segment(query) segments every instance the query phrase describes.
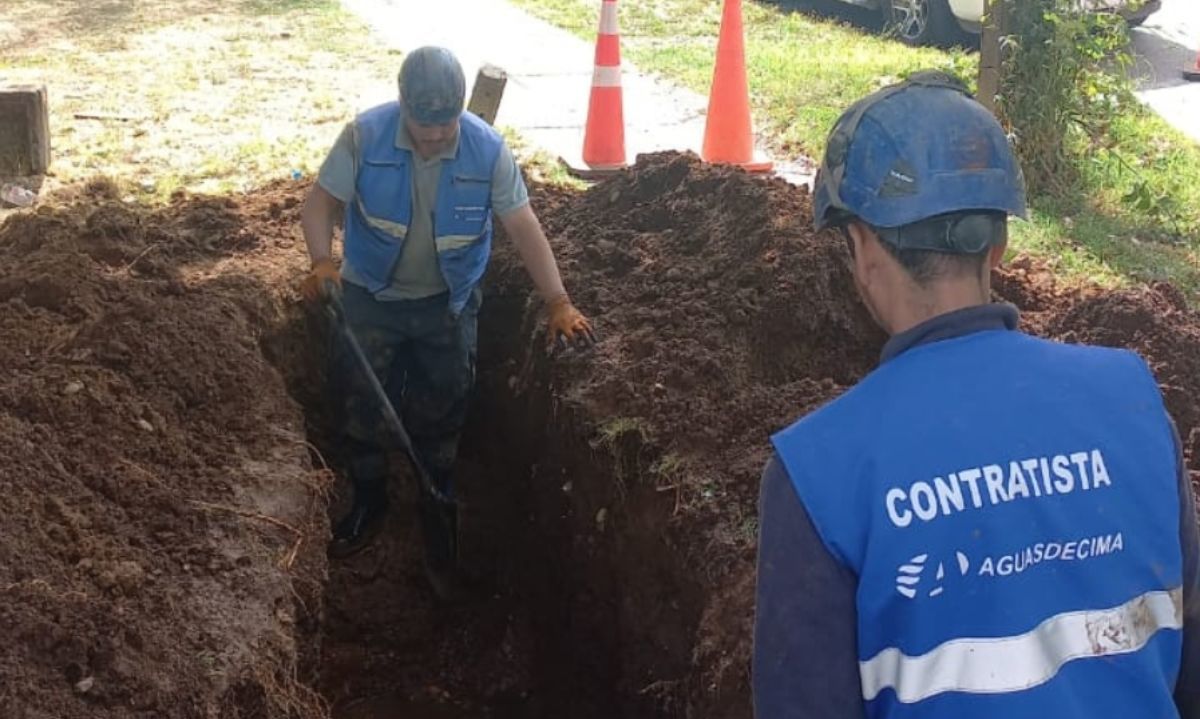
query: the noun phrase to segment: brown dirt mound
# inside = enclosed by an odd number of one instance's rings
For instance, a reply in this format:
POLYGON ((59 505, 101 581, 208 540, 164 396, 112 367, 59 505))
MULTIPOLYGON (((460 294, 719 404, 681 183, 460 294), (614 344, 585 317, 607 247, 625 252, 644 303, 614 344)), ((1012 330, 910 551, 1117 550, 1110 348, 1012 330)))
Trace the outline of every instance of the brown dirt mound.
POLYGON ((567 393, 586 402, 590 414, 602 420, 634 418, 666 455, 700 459, 692 469, 706 472, 716 504, 730 492, 744 500, 750 496, 743 480, 765 460, 765 434, 837 392, 870 369, 885 338, 855 297, 842 240, 831 234, 813 235, 809 197, 781 180, 760 181, 738 170, 703 165, 690 155, 649 156, 635 169, 596 186, 570 204, 542 214, 549 233, 570 242, 558 250, 576 300, 595 316, 603 341, 593 359, 572 366, 567 393))
MULTIPOLYGON (((614 590, 641 596, 648 566, 666 570, 650 580, 699 602, 682 662, 687 676, 626 676, 627 690, 650 686, 673 716, 685 705, 687 716, 748 716, 749 628, 753 610, 753 562, 758 475, 768 452, 768 435, 837 395, 874 366, 884 339, 856 298, 842 240, 833 234, 813 234, 808 194, 777 179, 756 178, 737 170, 704 165, 693 156, 670 153, 642 158, 637 166, 576 196, 539 188, 533 201, 551 236, 576 301, 595 318, 603 340, 591 355, 568 360, 551 372, 556 394, 594 434, 593 445, 611 449, 618 490, 604 488, 614 476, 593 477, 595 498, 574 501, 581 527, 601 508, 619 505, 609 521, 644 535, 642 545, 611 543, 611 551, 637 551, 617 571, 614 590), (645 484, 675 493, 675 502, 651 511, 631 505, 654 500, 654 493, 631 493, 627 486, 631 467, 645 484)), ((1048 269, 1021 258, 995 275, 996 296, 1022 308, 1030 331, 1059 339, 1127 347, 1140 351, 1153 366, 1192 455, 1191 466, 1200 470, 1200 319, 1169 286, 1111 293, 1059 284, 1048 269)), ((648 648, 662 633, 662 614, 636 605, 618 613, 626 644, 648 648)), ((500 293, 513 289, 518 275, 513 255, 501 242, 495 275, 500 293)), ((625 649, 627 664, 640 670, 636 649, 625 649)))
POLYGON ((0 664, 0 715, 19 719, 93 717, 318 716, 320 704, 296 680, 298 653, 294 627, 319 612, 323 557, 303 544, 325 532, 321 476, 312 472, 299 410, 288 398, 279 374, 262 358, 261 337, 280 312, 279 279, 300 266, 289 219, 269 189, 248 201, 180 197, 166 209, 150 210, 122 202, 111 185, 96 183, 58 209, 49 206, 10 218, 0 230, 0 445, 0 664))
MULTIPOLYGON (((1183 297, 1176 288, 1162 283, 1151 287, 1126 290, 1082 300, 1058 316, 1048 327, 1048 335, 1063 341, 1129 348, 1137 351, 1146 359, 1159 381, 1168 409, 1185 441, 1192 437, 1191 447, 1200 436, 1200 323, 1196 313, 1189 310, 1183 297)), ((1192 467, 1200 470, 1200 455, 1192 454, 1192 467)))

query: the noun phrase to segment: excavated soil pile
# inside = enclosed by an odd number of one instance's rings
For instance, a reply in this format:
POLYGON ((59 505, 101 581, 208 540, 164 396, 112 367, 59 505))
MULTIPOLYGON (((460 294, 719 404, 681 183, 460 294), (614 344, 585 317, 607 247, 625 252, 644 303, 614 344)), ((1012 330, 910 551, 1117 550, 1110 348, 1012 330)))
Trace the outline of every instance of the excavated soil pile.
POLYGON ((317 647, 295 630, 319 614, 324 567, 325 506, 322 474, 312 471, 300 409, 289 398, 280 375, 265 361, 261 341, 280 314, 283 278, 296 273, 302 261, 291 235, 295 201, 270 188, 245 201, 180 197, 166 209, 148 210, 123 201, 102 181, 35 213, 13 216, 0 229, 0 549, 0 716, 10 719, 129 717, 322 717, 320 702, 297 678, 303 661, 312 661, 317 647))
MULTIPOLYGON (((784 182, 702 164, 694 156, 668 154, 643 157, 637 166, 576 196, 541 188, 533 201, 552 237, 574 298, 595 320, 603 340, 591 354, 563 360, 549 373, 559 405, 549 414, 550 426, 575 423, 557 434, 592 433, 591 449, 608 449, 609 459, 564 462, 574 480, 568 508, 574 533, 590 537, 566 564, 594 566, 600 571, 575 570, 583 583, 607 576, 608 583, 589 590, 614 595, 604 619, 620 626, 620 637, 607 640, 620 665, 613 669, 619 694, 641 698, 626 705, 627 715, 748 716, 748 655, 752 609, 755 500, 759 473, 768 453, 767 435, 841 393, 874 365, 884 339, 856 298, 841 237, 812 233, 809 196, 784 182)), ((1025 311, 1029 330, 1055 339, 1135 348, 1154 368, 1190 454, 1190 468, 1200 471, 1200 318, 1170 286, 1114 292, 1059 286, 1048 270, 1020 259, 995 276, 997 299, 1014 302, 1025 311)), ((519 277, 518 264, 502 242, 494 276, 499 296, 519 277)), ((577 611, 595 613, 592 601, 578 600, 577 611)), ((533 328, 529 309, 524 328, 533 328)))

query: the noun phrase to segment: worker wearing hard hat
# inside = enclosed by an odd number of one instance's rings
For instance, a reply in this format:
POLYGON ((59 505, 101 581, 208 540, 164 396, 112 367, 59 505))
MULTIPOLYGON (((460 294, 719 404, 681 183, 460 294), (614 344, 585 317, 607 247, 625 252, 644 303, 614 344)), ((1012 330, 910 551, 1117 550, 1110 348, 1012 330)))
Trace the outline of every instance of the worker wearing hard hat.
POLYGON ((858 101, 835 123, 812 198, 816 225, 844 233, 858 292, 878 323, 891 335, 877 369, 842 396, 777 434, 761 488, 759 566, 753 671, 755 713, 759 719, 859 717, 990 718, 1200 717, 1200 560, 1194 504, 1179 440, 1152 374, 1142 359, 1130 351, 1053 343, 1020 333, 1015 307, 991 303, 989 277, 1006 250, 1007 216, 1026 214, 1021 173, 1001 126, 953 80, 939 73, 923 73, 858 101))

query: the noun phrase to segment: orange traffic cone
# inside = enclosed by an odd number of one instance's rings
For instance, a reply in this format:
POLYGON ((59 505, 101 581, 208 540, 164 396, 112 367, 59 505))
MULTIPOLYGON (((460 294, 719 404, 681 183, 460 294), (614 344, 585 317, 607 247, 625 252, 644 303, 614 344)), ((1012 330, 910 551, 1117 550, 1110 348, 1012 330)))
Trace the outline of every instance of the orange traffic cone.
POLYGON ((626 165, 626 157, 621 79, 619 38, 617 12, 617 0, 602 0, 602 4, 595 57, 595 64, 585 132, 582 160, 594 170, 617 169, 626 165))
POLYGON ((1182 73, 1184 79, 1190 81, 1200 81, 1200 53, 1198 53, 1194 66, 1183 70, 1182 73))
POLYGON ((754 142, 749 104, 744 45, 744 35, 740 0, 725 0, 702 150, 702 158, 707 162, 735 164, 753 172, 771 171, 771 162, 755 162, 754 157, 754 142))

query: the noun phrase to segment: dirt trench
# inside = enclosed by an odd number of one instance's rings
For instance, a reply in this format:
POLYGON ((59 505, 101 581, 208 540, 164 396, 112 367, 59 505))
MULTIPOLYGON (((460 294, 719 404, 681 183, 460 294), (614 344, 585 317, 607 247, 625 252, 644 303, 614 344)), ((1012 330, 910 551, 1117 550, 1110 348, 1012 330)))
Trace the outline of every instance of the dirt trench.
MULTIPOLYGON (((0 716, 18 719, 247 717, 303 719, 620 717, 748 718, 757 477, 768 452, 766 436, 842 392, 873 366, 883 339, 855 297, 840 239, 812 232, 808 197, 785 183, 704 165, 691 155, 657 155, 581 194, 534 185, 533 197, 574 298, 594 319, 602 339, 593 351, 549 358, 541 348, 540 312, 510 244, 498 237, 480 322, 479 381, 460 458, 464 562, 474 590, 472 601, 449 608, 435 604, 421 574, 410 479, 398 461, 390 522, 370 551, 330 565, 323 554, 330 520, 347 501, 338 448, 321 392, 324 327, 319 313, 300 304, 293 288, 306 269, 297 226, 303 183, 279 183, 238 198, 177 197, 167 208, 135 207, 101 182, 0 226, 0 524, 0 637, 0 716)), ((1115 292, 1061 285, 1047 268, 1020 258, 994 276, 996 297, 1019 305, 1028 329, 1051 338, 1131 347, 1149 360, 1184 438, 1191 469, 1200 470, 1200 318, 1165 284, 1115 292)))
MULTIPOLYGON (((552 359, 542 348, 539 306, 529 301, 527 288, 492 283, 480 320, 479 378, 460 454, 458 478, 462 507, 462 564, 471 597, 450 607, 435 601, 423 577, 412 478, 402 454, 392 456, 391 511, 384 531, 365 552, 330 565, 325 593, 321 661, 315 680, 335 719, 496 717, 502 719, 580 718, 661 716, 674 683, 664 684, 659 678, 684 676, 700 609, 699 584, 675 577, 675 552, 663 539, 661 521, 674 500, 650 488, 628 488, 622 473, 645 463, 643 443, 627 436, 617 444, 597 444, 590 420, 554 397, 552 364, 589 362, 587 353, 552 359), (642 618, 632 637, 623 615, 631 609, 642 618)), ((268 358, 285 372, 293 395, 307 411, 309 437, 323 458, 338 471, 341 458, 327 398, 313 388, 326 385, 322 357, 310 350, 325 345, 329 327, 318 312, 295 310, 285 327, 266 342, 268 358)), ((347 488, 339 482, 340 495, 330 508, 334 518, 347 507, 347 488)))

